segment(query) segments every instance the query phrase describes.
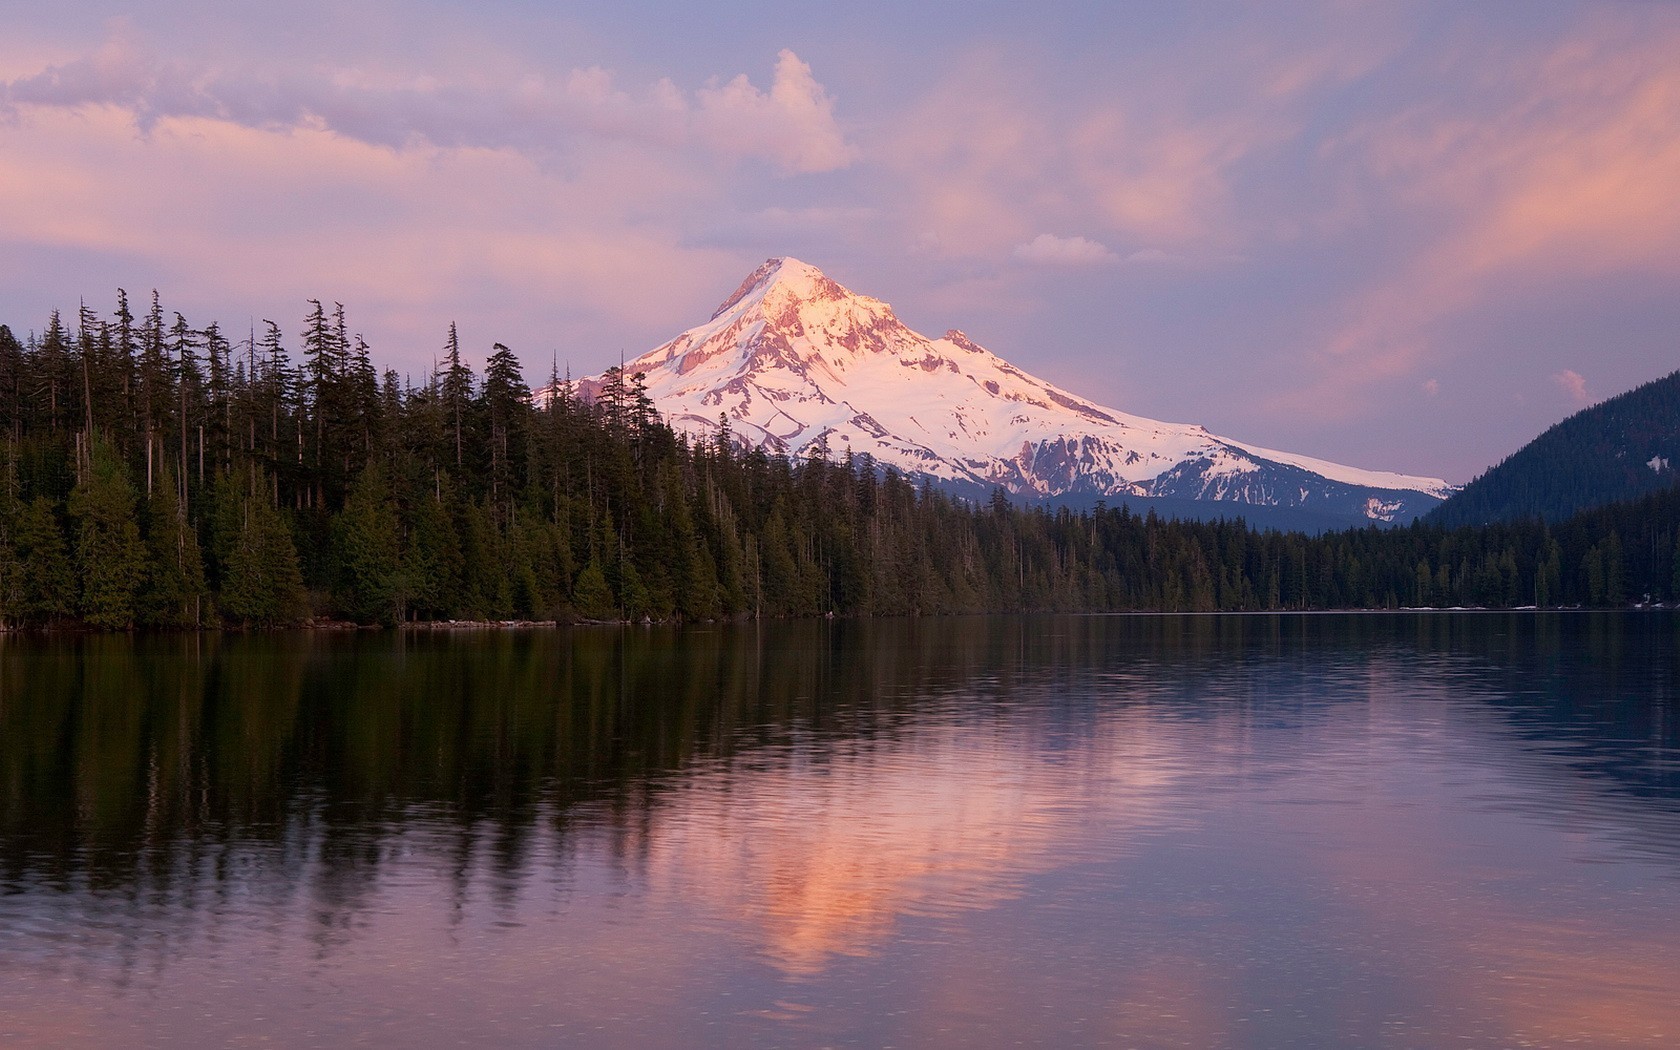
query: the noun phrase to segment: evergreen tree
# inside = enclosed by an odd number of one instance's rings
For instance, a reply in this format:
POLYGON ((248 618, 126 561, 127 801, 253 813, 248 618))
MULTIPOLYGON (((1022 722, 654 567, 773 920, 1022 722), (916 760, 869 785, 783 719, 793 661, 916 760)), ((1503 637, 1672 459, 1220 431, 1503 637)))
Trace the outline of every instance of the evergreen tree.
POLYGON ((472 392, 472 372, 461 360, 458 334, 456 324, 451 322, 446 340, 444 365, 439 380, 441 398, 450 419, 453 439, 453 456, 456 473, 459 477, 465 468, 465 435, 472 392))
POLYGON ((375 467, 364 471, 347 499, 343 512, 334 518, 333 533, 338 582, 338 600, 347 615, 358 622, 398 623, 406 619, 409 583, 402 571, 399 518, 382 471, 375 467))
POLYGON ((55 309, 51 314, 38 350, 32 355, 36 360, 39 378, 35 396, 41 400, 35 407, 38 415, 45 420, 48 432, 54 436, 69 432, 79 424, 79 382, 74 378, 77 368, 71 356, 68 340, 59 312, 55 309))
POLYGON ((122 630, 134 626, 136 596, 146 576, 147 560, 135 514, 135 493, 120 459, 106 443, 95 436, 83 467, 83 480, 72 492, 68 509, 78 524, 76 556, 81 618, 94 627, 122 630))
POLYGON ((580 573, 573 587, 573 603, 579 615, 588 620, 612 620, 618 618, 617 605, 604 573, 597 561, 591 560, 580 573))
POLYGON ((507 578, 507 560, 502 537, 496 527, 490 507, 483 503, 464 503, 457 507, 457 532, 461 539, 463 562, 459 606, 466 617, 474 619, 504 619, 510 615, 512 599, 510 582, 507 578))
POLYGON ((460 611, 461 582, 464 562, 457 531, 446 506, 453 498, 453 487, 435 493, 430 486, 419 490, 417 485, 411 492, 411 499, 407 510, 408 542, 403 562, 404 590, 410 597, 410 606, 418 615, 428 618, 454 618, 460 611))
POLYGON ((271 626, 298 622, 305 614, 306 596, 295 544, 283 518, 260 490, 242 492, 238 483, 231 481, 218 490, 218 533, 221 546, 218 559, 222 567, 221 610, 226 617, 240 625, 271 626))
POLYGON ((486 412, 490 450, 490 481, 492 502, 500 506, 509 505, 525 484, 526 446, 529 431, 530 392, 523 379, 518 360, 511 350, 497 342, 486 366, 483 398, 486 412))
POLYGON ((21 598, 19 574, 21 570, 14 541, 19 518, 22 510, 14 491, 15 468, 9 454, 4 465, 4 474, 0 476, 0 632, 17 623, 21 598))
POLYGON ((46 496, 37 496, 23 507, 16 524, 14 538, 16 573, 14 615, 19 622, 30 625, 48 624, 75 613, 76 574, 54 504, 46 496))
POLYGON ((207 594, 205 572, 196 531, 187 520, 186 505, 180 498, 167 467, 148 501, 146 547, 148 558, 148 570, 139 605, 141 622, 150 625, 172 627, 197 627, 203 623, 207 594))
POLYGON ((25 381, 30 362, 26 361, 25 350, 8 326, 0 323, 0 435, 14 442, 20 439, 29 419, 26 410, 25 381))

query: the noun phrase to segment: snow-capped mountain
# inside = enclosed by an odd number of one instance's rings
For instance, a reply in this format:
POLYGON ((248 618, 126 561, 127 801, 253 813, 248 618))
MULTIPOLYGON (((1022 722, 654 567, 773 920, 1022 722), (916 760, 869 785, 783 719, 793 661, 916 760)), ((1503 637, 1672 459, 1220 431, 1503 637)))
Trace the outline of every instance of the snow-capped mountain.
MULTIPOLYGON (((770 259, 749 276, 706 322, 624 365, 626 376, 644 373, 647 392, 672 426, 696 434, 714 434, 723 415, 737 438, 781 453, 804 454, 824 442, 832 456, 867 453, 879 463, 980 495, 997 486, 1026 497, 1127 496, 1226 501, 1309 509, 1345 517, 1408 521, 1455 490, 1440 479, 1358 469, 1222 438, 1199 426, 1157 421, 1102 407, 1019 370, 954 329, 934 340, 906 328, 885 302, 848 291, 814 267, 792 258, 770 259)), ((600 392, 600 376, 578 384, 585 398, 600 392)))

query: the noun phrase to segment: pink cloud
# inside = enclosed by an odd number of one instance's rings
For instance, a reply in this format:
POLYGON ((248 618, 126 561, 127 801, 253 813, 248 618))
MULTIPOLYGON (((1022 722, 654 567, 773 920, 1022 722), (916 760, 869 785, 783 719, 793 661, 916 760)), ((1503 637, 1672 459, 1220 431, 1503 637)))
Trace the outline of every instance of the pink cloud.
POLYGON ((1489 82, 1500 86, 1490 99, 1444 98, 1374 123, 1327 144, 1322 153, 1326 165, 1348 162, 1345 178, 1369 183, 1419 231, 1439 230, 1395 262, 1382 278, 1345 304, 1342 323, 1325 339, 1324 371, 1309 387, 1279 401, 1275 407, 1348 416, 1362 412, 1364 390, 1454 352, 1440 335, 1456 316, 1498 299, 1510 286, 1562 287, 1586 277, 1616 273, 1680 274, 1680 93, 1680 32, 1646 32, 1639 40, 1593 22, 1541 55, 1515 52, 1482 56, 1489 82))
POLYGON ((1116 254, 1102 244, 1081 236, 1062 237, 1047 233, 1041 233, 1030 241, 1017 246, 1012 254, 1018 259, 1035 264, 1055 266, 1087 266, 1112 261, 1116 258, 1116 254))
POLYGON ((1302 48, 1262 48, 1240 40, 1225 40, 1230 65, 1209 66, 1200 47, 1196 56, 1174 50, 1159 69, 1114 70, 1084 91, 1054 93, 1043 87, 1045 72, 996 47, 970 50, 940 82, 882 125, 868 146, 868 158, 889 172, 910 234, 948 259, 1006 258, 1048 229, 1084 229, 1086 239, 1102 244, 1142 243, 1186 261, 1229 261, 1257 237, 1271 237, 1278 219, 1245 215, 1235 190, 1243 165, 1302 134, 1312 90, 1356 75, 1382 52, 1360 42, 1338 50, 1320 41, 1302 48))
POLYGON ((1592 399, 1588 391, 1585 377, 1573 370, 1567 369, 1555 374, 1552 379, 1569 397, 1576 406, 1585 406, 1591 403, 1592 399))
POLYGON ((34 247, 69 248, 110 258, 93 282, 58 288, 35 316, 13 316, 14 327, 44 321, 46 308, 84 296, 97 307, 121 284, 134 291, 156 287, 194 322, 240 323, 247 313, 285 320, 306 295, 344 300, 382 359, 403 370, 424 370, 447 322, 459 319, 464 338, 507 341, 531 367, 546 370, 550 352, 592 368, 616 353, 627 332, 651 345, 715 299, 716 274, 750 269, 750 261, 718 250, 682 246, 680 231, 640 216, 651 202, 674 208, 713 191, 703 179, 640 154, 608 152, 562 179, 516 154, 489 150, 388 150, 320 130, 267 131, 205 118, 164 120, 144 140, 126 132, 130 115, 106 108, 84 112, 50 111, 8 131, 0 158, 0 225, 8 259, 24 259, 34 247), (578 339, 578 332, 597 332, 599 341, 578 339), (121 170, 120 185, 103 176, 121 170))
POLYGON ((824 172, 844 167, 857 157, 835 118, 834 103, 807 65, 788 49, 780 52, 769 92, 756 88, 745 75, 687 93, 665 78, 638 92, 619 88, 611 73, 597 67, 572 70, 561 76, 518 72, 498 81, 374 75, 350 69, 321 75, 273 77, 163 59, 138 44, 119 25, 117 33, 93 53, 0 83, 0 113, 109 107, 128 113, 144 133, 169 118, 207 118, 259 129, 319 128, 357 141, 395 149, 415 147, 505 149, 537 156, 568 152, 585 139, 621 140, 672 151, 698 150, 727 159, 765 159, 784 172, 824 172))
POLYGON ((845 167, 855 159, 858 152, 847 143, 835 119, 833 102, 822 85, 815 80, 810 67, 789 50, 780 51, 771 89, 766 93, 753 86, 743 74, 720 86, 701 88, 696 95, 696 124, 703 138, 730 153, 771 157, 788 171, 804 172, 830 171, 845 167))

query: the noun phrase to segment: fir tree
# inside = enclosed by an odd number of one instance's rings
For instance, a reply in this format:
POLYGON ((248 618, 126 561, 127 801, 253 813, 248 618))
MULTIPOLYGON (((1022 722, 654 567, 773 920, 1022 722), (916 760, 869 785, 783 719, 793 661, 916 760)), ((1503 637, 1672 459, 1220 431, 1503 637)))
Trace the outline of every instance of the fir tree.
POLYGON ((295 544, 283 518, 259 489, 244 493, 232 479, 218 490, 218 533, 221 545, 218 559, 222 567, 221 610, 231 621, 242 625, 269 626, 295 623, 304 617, 306 597, 295 544))
POLYGON ((452 428, 454 463, 458 475, 465 469, 465 431, 468 420, 469 403, 472 395, 472 372, 462 361, 456 324, 451 322, 446 340, 444 368, 439 378, 441 398, 447 410, 452 428))
POLYGON ((148 557, 148 570, 139 605, 141 622, 151 625, 173 627, 198 627, 203 621, 207 591, 204 567, 196 531, 187 520, 186 507, 179 496, 170 471, 166 467, 148 502, 146 546, 148 557))
POLYGON ((37 496, 22 508, 14 530, 17 572, 14 590, 16 597, 13 614, 19 622, 32 625, 48 624, 75 613, 76 574, 54 504, 44 496, 37 496))
POLYGON ((483 398, 487 420, 490 451, 490 484, 492 502, 500 507, 507 507, 523 488, 525 480, 526 448, 529 430, 530 392, 523 379, 517 358, 507 346, 497 342, 486 364, 483 398))
POLYGON ((121 630, 134 626, 136 595, 146 576, 146 557, 135 515, 135 493, 122 464, 112 449, 96 436, 83 467, 83 480, 72 492, 68 510, 77 523, 76 561, 82 618, 91 626, 121 630))
POLYGON ((591 560, 580 573, 573 587, 573 603, 579 615, 587 620, 610 620, 619 618, 615 600, 605 575, 598 562, 591 560))
POLYGON ((439 485, 449 485, 436 493, 431 486, 413 486, 407 512, 409 528, 407 548, 403 560, 404 590, 410 597, 411 609, 424 618, 449 618, 458 611, 464 562, 457 531, 446 506, 453 498, 453 486, 440 480, 439 485))
POLYGON ((409 584, 402 571, 398 516, 382 471, 376 468, 365 469, 345 503, 344 511, 333 520, 333 539, 337 569, 339 603, 349 617, 360 622, 398 623, 406 618, 409 584))

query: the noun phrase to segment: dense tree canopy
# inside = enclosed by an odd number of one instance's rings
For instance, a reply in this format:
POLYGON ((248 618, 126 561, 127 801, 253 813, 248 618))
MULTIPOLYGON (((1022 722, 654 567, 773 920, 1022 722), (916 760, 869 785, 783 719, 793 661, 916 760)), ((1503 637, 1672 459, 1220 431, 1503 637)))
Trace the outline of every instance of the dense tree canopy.
POLYGON ((213 324, 198 330, 157 300, 136 320, 122 292, 109 319, 82 308, 71 331, 57 313, 24 341, 0 325, 0 623, 12 627, 80 624, 100 628, 279 625, 319 616, 391 624, 421 619, 703 619, 746 616, 889 615, 1018 610, 1236 610, 1465 605, 1616 605, 1645 596, 1680 600, 1680 494, 1669 492, 1550 525, 1536 520, 1479 528, 1360 529, 1317 537, 1250 530, 1241 522, 1174 522, 1107 508, 1085 513, 1017 508, 1001 496, 974 507, 848 453, 793 461, 736 446, 727 430, 693 441, 661 422, 637 377, 610 370, 601 398, 586 403, 556 374, 534 400, 512 349, 494 345, 481 380, 465 363, 453 325, 442 340, 440 369, 418 381, 375 370, 368 345, 349 331, 343 307, 310 300, 294 366, 280 325, 268 321, 234 344, 213 324))
POLYGON ((1680 372, 1676 372, 1581 411, 1560 422, 1486 472, 1429 514, 1429 520, 1448 526, 1473 525, 1540 517, 1556 523, 1587 509, 1634 499, 1680 486, 1680 372))

